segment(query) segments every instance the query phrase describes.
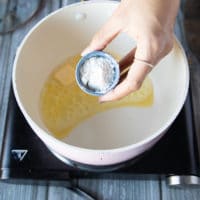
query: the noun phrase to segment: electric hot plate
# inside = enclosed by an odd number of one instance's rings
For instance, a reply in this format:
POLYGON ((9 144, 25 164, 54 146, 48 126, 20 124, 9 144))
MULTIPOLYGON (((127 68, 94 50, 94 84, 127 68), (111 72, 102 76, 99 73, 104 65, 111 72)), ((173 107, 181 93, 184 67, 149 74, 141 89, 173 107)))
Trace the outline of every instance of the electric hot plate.
POLYGON ((59 159, 54 155, 49 150, 28 125, 17 105, 12 89, 11 90, 9 100, 9 104, 7 112, 7 116, 6 125, 3 138, 3 144, 0 159, 0 179, 15 180, 45 180, 68 181, 79 178, 127 178, 131 179, 136 177, 140 177, 149 179, 160 176, 164 176, 168 177, 169 184, 173 185, 186 184, 199 184, 200 182, 199 149, 197 143, 197 136, 194 128, 193 113, 191 102, 191 97, 190 92, 180 113, 166 134, 147 152, 133 160, 122 164, 119 168, 114 168, 110 170, 104 170, 103 167, 97 170, 91 169, 87 166, 83 169, 78 165, 72 161, 67 164, 59 159))

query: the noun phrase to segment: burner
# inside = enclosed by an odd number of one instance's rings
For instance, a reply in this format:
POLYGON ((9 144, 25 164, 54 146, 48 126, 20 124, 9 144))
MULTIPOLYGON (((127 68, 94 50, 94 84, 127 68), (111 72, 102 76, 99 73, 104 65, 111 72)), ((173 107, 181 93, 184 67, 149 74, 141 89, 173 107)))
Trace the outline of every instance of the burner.
POLYGON ((109 168, 103 167, 92 167, 61 158, 58 159, 59 155, 54 155, 45 145, 31 129, 20 111, 15 100, 12 89, 11 90, 7 115, 7 121, 3 139, 3 144, 0 165, 0 179, 25 179, 54 180, 71 180, 74 178, 110 178, 112 174, 112 178, 132 178, 139 177, 149 179, 163 175, 173 177, 169 182, 171 184, 177 184, 177 180, 188 180, 188 176, 191 177, 192 185, 195 181, 195 184, 199 183, 200 168, 199 165, 199 150, 197 144, 196 134, 194 128, 190 93, 188 96, 183 108, 177 118, 168 131, 161 140, 148 151, 135 159, 126 162, 119 165, 114 165, 109 168))

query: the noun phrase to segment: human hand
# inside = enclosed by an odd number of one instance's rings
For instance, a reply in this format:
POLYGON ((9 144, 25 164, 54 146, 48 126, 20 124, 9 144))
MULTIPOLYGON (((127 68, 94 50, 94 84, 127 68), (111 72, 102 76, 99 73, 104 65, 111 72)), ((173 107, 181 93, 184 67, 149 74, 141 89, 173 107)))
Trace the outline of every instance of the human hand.
POLYGON ((102 50, 121 32, 125 32, 137 42, 136 48, 135 48, 119 62, 120 67, 131 65, 128 73, 125 79, 112 90, 103 96, 100 97, 100 102, 118 100, 139 89, 147 74, 152 70, 152 66, 155 66, 163 57, 169 53, 173 46, 174 39, 173 34, 174 25, 179 5, 179 0, 166 0, 168 1, 160 0, 122 0, 110 18, 106 23, 94 36, 88 47, 82 52, 82 56, 95 50, 102 50))

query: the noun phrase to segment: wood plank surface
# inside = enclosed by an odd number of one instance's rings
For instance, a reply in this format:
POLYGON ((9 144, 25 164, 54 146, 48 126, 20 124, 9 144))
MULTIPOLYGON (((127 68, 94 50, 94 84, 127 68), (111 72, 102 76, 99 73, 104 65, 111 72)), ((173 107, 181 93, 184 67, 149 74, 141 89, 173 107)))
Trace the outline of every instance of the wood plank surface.
POLYGON ((8 183, 0 182, 0 200, 39 200, 48 199, 46 198, 47 196, 48 188, 45 186, 41 186, 33 185, 29 184, 29 185, 16 184, 12 184, 8 183))
MULTIPOLYGON (((98 199, 112 200, 133 200, 131 199, 141 200, 195 200, 199 199, 200 192, 200 188, 182 188, 184 189, 171 188, 167 186, 165 180, 160 181, 159 179, 155 180, 125 180, 107 179, 103 180, 95 179, 81 179, 77 181, 77 185, 91 194, 98 199)), ((23 38, 32 27, 41 19, 49 13, 57 9, 61 6, 63 6, 79 1, 69 0, 46 0, 45 5, 38 15, 31 20, 32 21, 22 28, 17 30, 12 34, 8 34, 0 37, 0 147, 1 145, 2 138, 5 123, 9 90, 11 85, 11 78, 13 62, 17 48, 23 38)), ((29 200, 27 199, 36 200, 42 199, 57 200, 80 200, 84 198, 65 188, 65 185, 61 186, 55 185, 52 183, 34 184, 13 184, 4 182, 0 182, 0 200, 11 200, 20 199, 29 200)), ((191 69, 191 75, 193 94, 193 101, 195 108, 200 108, 200 68, 197 62, 191 69)), ((182 44, 185 43, 184 35, 179 26, 181 22, 182 18, 177 19, 176 33, 182 44)), ((198 121, 200 117, 199 109, 195 109, 195 120, 198 121)), ((198 122, 195 130, 200 131, 200 125, 198 122)), ((6 9, 0 8, 0 12, 5 12, 6 9)), ((26 6, 30 6, 29 4, 25 4, 26 6)), ((18 10, 19 13, 24 13, 18 10)))
POLYGON ((186 186, 181 188, 177 187, 170 187, 167 185, 165 180, 162 180, 161 184, 162 188, 162 190, 161 195, 162 193, 161 199, 164 200, 184 200, 199 200, 200 198, 200 188, 198 187, 186 186))
POLYGON ((57 186, 49 185, 48 189, 47 198, 49 200, 64 200, 62 199, 71 200, 80 200, 84 199, 77 194, 63 186, 57 186))
POLYGON ((104 200, 110 199, 127 200, 137 199, 144 200, 155 200, 160 199, 160 192, 159 181, 157 180, 142 180, 144 181, 138 180, 119 180, 111 179, 99 180, 81 179, 83 180, 79 180, 79 186, 87 191, 88 191, 99 199, 104 200))

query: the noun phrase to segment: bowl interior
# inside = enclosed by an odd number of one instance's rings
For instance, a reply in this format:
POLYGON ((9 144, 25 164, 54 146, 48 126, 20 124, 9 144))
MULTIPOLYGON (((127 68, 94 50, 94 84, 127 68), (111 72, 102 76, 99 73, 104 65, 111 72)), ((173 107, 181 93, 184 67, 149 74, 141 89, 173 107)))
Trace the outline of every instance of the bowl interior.
MULTIPOLYGON (((84 49, 91 39, 93 35, 106 21, 116 7, 116 3, 92 3, 88 4, 79 4, 70 6, 63 8, 49 16, 33 29, 25 39, 20 47, 16 58, 13 84, 16 86, 16 92, 19 98, 20 103, 24 110, 31 118, 34 123, 32 126, 37 126, 41 129, 45 130, 47 134, 51 134, 45 126, 41 118, 39 107, 40 93, 44 83, 48 76, 54 68, 65 61, 67 57, 75 55, 79 53, 84 49)), ((187 87, 188 76, 187 71, 187 64, 184 56, 178 44, 175 42, 174 48, 170 54, 164 58, 150 74, 150 78, 152 79, 154 88, 154 102, 152 106, 148 107, 123 107, 107 111, 97 114, 81 123, 73 130, 69 136, 63 139, 65 143, 80 147, 92 149, 108 149, 117 148, 137 143, 157 133, 174 119, 182 105, 187 87)), ((121 56, 123 56, 131 50, 135 45, 134 41, 125 34, 120 34, 107 48, 107 50, 121 56)))

